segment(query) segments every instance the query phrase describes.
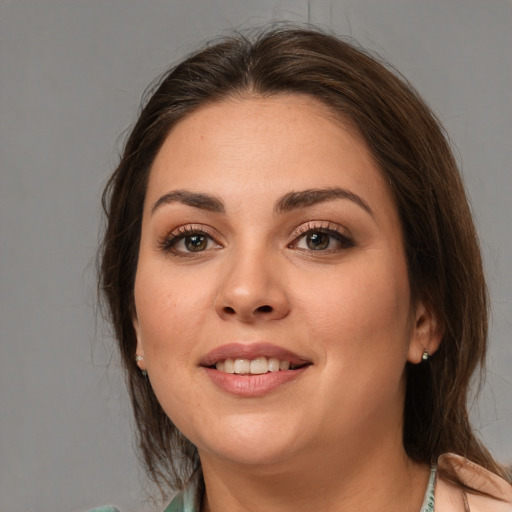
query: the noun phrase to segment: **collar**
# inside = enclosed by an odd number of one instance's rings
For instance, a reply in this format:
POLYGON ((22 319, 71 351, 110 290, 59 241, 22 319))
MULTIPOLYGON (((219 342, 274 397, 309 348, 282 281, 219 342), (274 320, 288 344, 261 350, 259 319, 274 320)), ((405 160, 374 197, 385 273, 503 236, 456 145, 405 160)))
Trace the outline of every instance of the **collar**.
POLYGON ((438 464, 439 469, 435 491, 436 511, 445 512, 512 512, 512 486, 499 476, 459 455, 448 453, 439 457, 438 464), (465 491, 460 487, 443 477, 444 470, 454 473, 462 483, 476 491, 476 492, 465 491))

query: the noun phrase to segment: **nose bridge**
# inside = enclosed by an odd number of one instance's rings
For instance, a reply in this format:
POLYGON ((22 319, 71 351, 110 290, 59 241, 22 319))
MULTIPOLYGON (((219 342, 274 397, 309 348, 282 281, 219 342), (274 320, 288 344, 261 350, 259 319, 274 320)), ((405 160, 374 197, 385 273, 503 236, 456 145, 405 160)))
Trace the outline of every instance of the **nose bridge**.
POLYGON ((236 319, 246 322, 250 322, 260 319, 277 319, 286 316, 289 310, 289 306, 285 286, 284 275, 280 273, 277 254, 266 244, 259 244, 253 240, 234 248, 225 263, 225 268, 222 274, 215 305, 217 312, 221 317, 236 319))

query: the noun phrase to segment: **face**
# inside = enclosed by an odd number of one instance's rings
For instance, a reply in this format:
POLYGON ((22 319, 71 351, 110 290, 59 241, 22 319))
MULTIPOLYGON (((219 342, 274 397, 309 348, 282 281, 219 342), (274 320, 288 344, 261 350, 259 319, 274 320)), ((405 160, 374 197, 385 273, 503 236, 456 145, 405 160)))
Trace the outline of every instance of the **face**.
POLYGON ((201 457, 247 464, 270 464, 295 460, 325 451, 347 450, 369 446, 368 439, 400 435, 403 410, 405 361, 418 362, 425 344, 420 335, 420 307, 412 308, 399 217, 385 181, 365 144, 351 127, 340 122, 313 98, 285 95, 275 97, 231 100, 202 107, 175 126, 158 154, 151 170, 144 208, 140 249, 135 288, 137 349, 159 402, 172 421, 198 448, 201 457))

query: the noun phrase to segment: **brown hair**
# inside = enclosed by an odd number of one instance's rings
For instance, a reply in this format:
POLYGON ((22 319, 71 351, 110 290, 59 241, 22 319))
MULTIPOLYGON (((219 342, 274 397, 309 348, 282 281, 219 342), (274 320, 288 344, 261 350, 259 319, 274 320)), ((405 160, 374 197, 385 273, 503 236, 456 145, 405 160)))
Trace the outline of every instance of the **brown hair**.
POLYGON ((198 462, 195 447, 179 433, 158 403, 148 380, 141 375, 134 361, 136 340, 132 323, 134 286, 141 229, 142 210, 149 173, 154 159, 169 132, 178 121, 203 105, 241 94, 268 96, 280 93, 307 94, 323 102, 334 114, 356 126, 389 183, 400 215, 413 299, 421 298, 430 307, 444 327, 444 336, 439 349, 429 362, 407 367, 407 385, 404 416, 404 445, 409 457, 429 464, 444 452, 456 452, 502 476, 504 472, 475 437, 468 419, 467 396, 471 375, 484 364, 487 330, 487 294, 477 236, 459 172, 445 135, 437 119, 409 84, 365 51, 337 38, 315 30, 285 26, 261 31, 249 38, 238 34, 205 47, 170 70, 163 78, 145 105, 128 139, 118 167, 105 188, 103 202, 107 223, 100 255, 100 286, 108 305, 111 320, 118 340, 133 405, 140 449, 150 476, 158 483, 166 482, 180 489, 198 462))

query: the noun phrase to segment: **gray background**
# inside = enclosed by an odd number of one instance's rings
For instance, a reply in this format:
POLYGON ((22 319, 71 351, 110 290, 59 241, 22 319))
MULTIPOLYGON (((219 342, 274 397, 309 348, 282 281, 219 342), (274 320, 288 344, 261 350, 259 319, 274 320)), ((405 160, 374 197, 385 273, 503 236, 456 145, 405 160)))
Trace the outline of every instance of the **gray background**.
POLYGON ((0 507, 3 512, 37 510, 41 512, 80 511, 100 504, 115 503, 125 512, 155 509, 147 499, 148 487, 138 469, 132 447, 131 418, 118 363, 108 331, 95 317, 94 258, 100 220, 100 192, 117 159, 121 133, 133 122, 143 88, 171 62, 195 48, 196 44, 230 27, 249 27, 274 19, 315 22, 344 34, 351 34, 364 45, 379 52, 411 80, 442 119, 456 145, 481 236, 493 306, 489 373, 481 400, 473 410, 474 424, 498 458, 512 463, 512 349, 510 344, 512 271, 511 216, 512 179, 510 170, 512 134, 512 2, 504 0, 194 0, 180 1, 162 0, 0 0, 0 507))

